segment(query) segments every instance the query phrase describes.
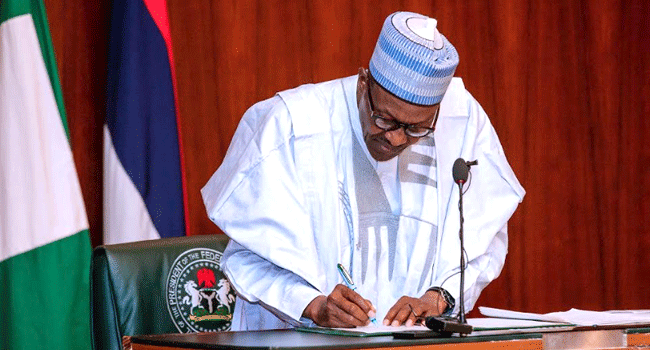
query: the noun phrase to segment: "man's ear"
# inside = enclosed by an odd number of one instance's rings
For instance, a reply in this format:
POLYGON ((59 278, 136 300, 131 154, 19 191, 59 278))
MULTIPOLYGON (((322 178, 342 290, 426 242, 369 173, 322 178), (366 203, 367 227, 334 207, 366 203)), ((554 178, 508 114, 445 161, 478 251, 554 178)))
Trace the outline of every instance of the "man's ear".
POLYGON ((356 93, 356 97, 358 105, 360 105, 364 90, 367 86, 368 82, 368 71, 365 67, 360 67, 358 71, 358 77, 356 93))

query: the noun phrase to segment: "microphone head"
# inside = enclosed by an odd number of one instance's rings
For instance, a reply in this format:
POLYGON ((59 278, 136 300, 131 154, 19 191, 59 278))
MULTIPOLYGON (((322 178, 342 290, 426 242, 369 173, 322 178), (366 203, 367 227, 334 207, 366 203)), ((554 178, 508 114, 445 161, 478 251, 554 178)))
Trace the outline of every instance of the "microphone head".
POLYGON ((458 158, 453 164, 452 173, 454 181, 457 184, 466 182, 468 178, 469 168, 466 161, 462 158, 458 158))

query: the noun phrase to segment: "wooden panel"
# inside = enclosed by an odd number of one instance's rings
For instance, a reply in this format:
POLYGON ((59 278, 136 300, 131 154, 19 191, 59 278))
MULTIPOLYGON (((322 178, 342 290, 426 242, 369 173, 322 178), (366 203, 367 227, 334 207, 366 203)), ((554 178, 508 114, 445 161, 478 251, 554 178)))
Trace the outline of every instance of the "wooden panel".
POLYGON ((650 334, 646 333, 636 333, 632 334, 627 334, 626 339, 627 337, 627 345, 630 347, 635 346, 633 347, 639 348, 643 347, 644 348, 650 348, 650 334))
POLYGON ((648 60, 648 37, 643 38, 636 24, 648 15, 648 5, 611 3, 562 4, 530 3, 526 45, 528 53, 519 65, 525 64, 526 89, 503 91, 504 95, 526 104, 523 133, 513 139, 502 139, 509 157, 518 146, 524 148, 522 170, 517 172, 517 164, 512 165, 529 193, 510 225, 511 250, 503 277, 487 290, 480 302, 506 307, 542 312, 568 309, 574 307, 600 310, 611 308, 642 308, 648 305, 639 293, 650 289, 650 279, 641 272, 649 261, 647 252, 648 232, 647 226, 648 206, 641 198, 650 185, 647 166, 648 152, 643 146, 648 130, 647 114, 648 102, 641 91, 648 91, 648 69, 640 66, 640 60, 648 60), (512 298, 511 287, 517 291, 512 298))
POLYGON ((59 72, 62 91, 69 125, 71 144, 87 212, 93 247, 102 243, 103 208, 102 179, 103 159, 102 155, 103 139, 102 129, 105 113, 105 96, 107 64, 106 57, 109 30, 108 17, 110 6, 107 0, 86 1, 76 0, 68 1, 44 0, 50 26, 50 30, 59 72))
MULTIPOLYGON (((510 222, 510 250, 502 276, 488 287, 477 304, 536 312, 562 311, 572 307, 588 309, 648 308, 650 230, 650 148, 645 140, 650 133, 650 36, 646 33, 650 19, 650 2, 639 0, 586 1, 570 0, 561 2, 492 0, 470 1, 381 0, 370 3, 349 0, 309 1, 168 0, 178 79, 180 113, 188 179, 192 235, 220 232, 207 218, 199 192, 223 158, 242 113, 255 102, 272 96, 275 92, 309 82, 317 82, 355 74, 359 66, 366 66, 385 16, 401 8, 438 17, 440 29, 454 44, 462 57, 457 73, 490 116, 511 164, 528 194, 510 222)), ((105 52, 108 29, 108 1, 87 3, 77 0, 62 2, 46 1, 71 129, 74 149, 95 245, 101 242, 101 126, 104 112, 105 52)))

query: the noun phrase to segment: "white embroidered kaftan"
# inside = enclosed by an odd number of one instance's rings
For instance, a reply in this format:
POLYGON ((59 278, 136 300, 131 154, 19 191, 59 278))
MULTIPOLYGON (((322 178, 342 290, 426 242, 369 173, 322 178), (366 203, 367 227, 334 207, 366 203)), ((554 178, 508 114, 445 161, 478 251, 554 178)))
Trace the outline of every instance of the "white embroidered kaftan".
POLYGON ((201 191, 208 215, 232 240, 222 258, 222 267, 238 294, 232 325, 233 330, 284 328, 300 324, 302 311, 315 296, 329 294, 342 280, 336 266, 339 262, 348 268, 360 294, 375 305, 379 322, 402 295, 420 297, 429 287, 442 286, 458 300, 460 259, 458 189, 452 178, 452 164, 459 157, 478 161, 478 166, 472 167, 470 188, 464 193, 465 243, 468 264, 465 276, 465 310, 470 311, 483 288, 500 274, 507 251, 507 222, 525 193, 508 164, 497 136, 487 116, 475 99, 466 91, 460 79, 454 78, 441 104, 440 116, 434 133, 408 148, 394 160, 394 191, 385 192, 387 180, 377 177, 377 162, 370 158, 361 135, 356 97, 357 75, 318 84, 310 84, 283 92, 250 108, 242 118, 223 163, 201 191))

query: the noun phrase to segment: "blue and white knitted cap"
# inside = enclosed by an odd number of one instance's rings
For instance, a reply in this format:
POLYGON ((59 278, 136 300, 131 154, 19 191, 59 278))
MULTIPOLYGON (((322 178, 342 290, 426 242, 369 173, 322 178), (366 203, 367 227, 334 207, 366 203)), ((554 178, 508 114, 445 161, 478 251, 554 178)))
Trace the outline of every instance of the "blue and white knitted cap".
POLYGON ((397 12, 390 15, 385 21, 369 64, 369 68, 373 78, 383 87, 398 97, 409 102, 420 105, 434 105, 440 103, 454 74, 459 61, 458 53, 452 44, 436 29, 437 20, 419 14, 408 12, 397 12))

